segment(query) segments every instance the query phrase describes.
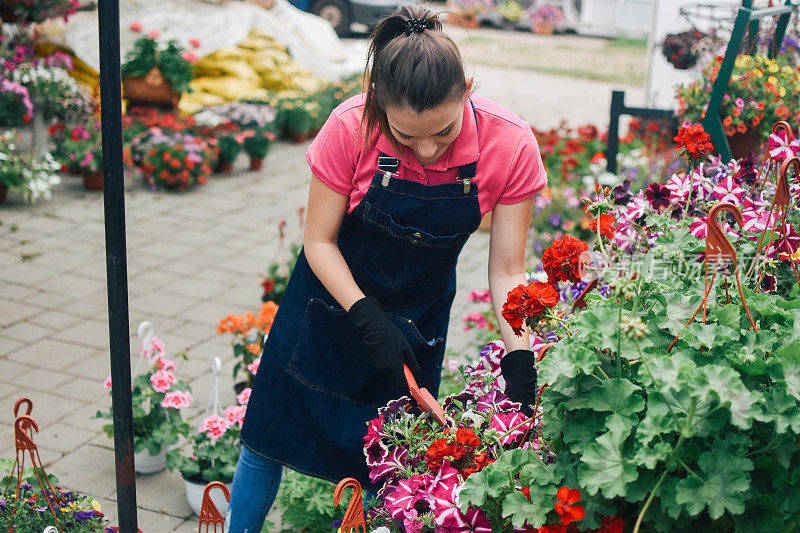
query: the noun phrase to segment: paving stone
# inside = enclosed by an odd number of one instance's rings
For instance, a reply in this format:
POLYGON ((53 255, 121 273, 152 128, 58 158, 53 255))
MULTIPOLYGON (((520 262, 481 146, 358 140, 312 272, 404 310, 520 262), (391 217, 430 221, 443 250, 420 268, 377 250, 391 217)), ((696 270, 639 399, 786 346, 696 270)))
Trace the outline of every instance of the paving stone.
MULTIPOLYGON (((30 368, 24 365, 5 360, 0 359, 0 384, 2 388, 2 382, 11 382, 16 377, 25 372, 30 370, 30 368)), ((5 392, 1 387, 0 389, 0 396, 4 396, 3 392, 5 392)))
POLYGON ((151 293, 130 300, 130 308, 143 313, 147 316, 153 315, 164 316, 182 315, 181 311, 197 305, 197 301, 189 297, 155 291, 151 293))
POLYGON ((5 267, 0 272, 0 281, 16 283, 27 284, 32 287, 37 286, 44 281, 55 276, 55 274, 52 270, 36 266, 31 264, 19 262, 5 267))
POLYGON ((34 342, 48 337, 53 334, 52 330, 35 325, 29 322, 21 322, 11 326, 1 329, 3 335, 12 339, 25 343, 34 342))
POLYGON ((19 388, 19 393, 7 397, 0 400, 0 419, 6 419, 10 420, 15 402, 21 397, 27 397, 32 401, 33 405, 32 417, 37 421, 41 432, 45 426, 46 427, 76 411, 80 408, 81 404, 72 400, 59 397, 49 393, 25 388, 19 388))
POLYGON ((74 378, 63 373, 49 371, 41 369, 37 369, 33 371, 26 372, 15 377, 14 383, 26 390, 35 390, 48 392, 57 390, 59 386, 69 381, 74 378))
POLYGON ((0 333, 0 358, 6 357, 12 352, 25 345, 21 342, 3 337, 0 333))
POLYGON ((30 317, 41 312, 40 308, 5 299, 6 298, 0 298, 0 328, 2 328, 19 321, 30 317))
POLYGON ((183 479, 177 471, 173 472, 167 470, 151 475, 137 475, 136 479, 137 495, 137 504, 139 508, 159 513, 166 513, 173 516, 186 517, 192 516, 192 512, 186 499, 183 479))
POLYGON ((56 340, 45 339, 29 345, 12 353, 7 359, 48 370, 56 369, 60 370, 72 368, 75 363, 96 352, 96 350, 70 343, 56 340))
POLYGON ((53 330, 58 331, 62 330, 74 325, 82 319, 77 316, 61 312, 59 311, 47 311, 37 315, 30 319, 29 323, 53 330))
POLYGON ((95 432, 77 428, 63 424, 55 423, 41 428, 36 440, 37 444, 41 449, 50 451, 56 454, 65 454, 70 453, 79 447, 89 442, 96 434, 95 432))
MULTIPOLYGON (((64 417, 60 422, 68 426, 74 427, 99 434, 103 430, 103 426, 110 423, 109 419, 94 418, 98 410, 103 411, 107 411, 111 404, 111 400, 109 396, 104 402, 99 402, 96 404, 85 406, 64 417)), ((110 439, 105 439, 106 446, 113 448, 113 443, 110 439)))
POLYGON ((3 285, 1 293, 3 297, 11 300, 20 301, 23 303, 30 303, 26 301, 36 295, 39 291, 28 286, 8 283, 3 285))
MULTIPOLYGON (((44 463, 47 470, 57 476, 60 482, 65 486, 98 496, 107 498, 116 493, 116 484, 114 451, 85 444, 65 456, 55 459, 42 457, 44 463)), ((156 529, 149 531, 160 531, 156 529)))
POLYGON ((81 295, 73 302, 62 306, 58 309, 63 312, 89 318, 101 318, 106 317, 108 312, 107 307, 107 294, 105 289, 93 293, 81 295))
POLYGON ((48 309, 58 308, 71 303, 76 299, 74 297, 61 294, 56 294, 52 292, 40 291, 35 294, 27 298, 26 303, 48 309))
POLYGON ((199 299, 211 299, 219 295, 224 292, 226 288, 218 283, 213 283, 188 276, 165 287, 165 294, 175 294, 188 297, 193 297, 199 299))
POLYGON ((45 283, 39 285, 40 288, 60 294, 79 298, 86 294, 95 293, 105 288, 105 283, 94 279, 89 279, 85 277, 74 274, 65 274, 53 278, 45 283))
POLYGON ((107 321, 84 320, 55 334, 52 338, 59 340, 90 346, 97 349, 107 349, 109 342, 109 327, 107 321))
POLYGON ((108 392, 101 386, 105 377, 101 380, 97 380, 86 378, 75 378, 70 375, 67 380, 59 385, 52 393, 81 402, 93 405, 103 402, 109 397, 108 392))

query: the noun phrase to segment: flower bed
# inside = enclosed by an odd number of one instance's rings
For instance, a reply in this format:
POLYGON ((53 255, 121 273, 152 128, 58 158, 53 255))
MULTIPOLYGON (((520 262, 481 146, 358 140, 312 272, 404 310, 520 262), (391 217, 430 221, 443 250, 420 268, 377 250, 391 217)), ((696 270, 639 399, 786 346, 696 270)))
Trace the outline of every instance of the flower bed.
POLYGON ((146 132, 136 137, 131 144, 131 152, 132 162, 139 167, 148 183, 155 188, 175 189, 183 191, 197 184, 205 184, 212 170, 211 165, 216 158, 216 149, 202 138, 189 134, 174 132, 165 132, 158 128, 152 128, 146 132))

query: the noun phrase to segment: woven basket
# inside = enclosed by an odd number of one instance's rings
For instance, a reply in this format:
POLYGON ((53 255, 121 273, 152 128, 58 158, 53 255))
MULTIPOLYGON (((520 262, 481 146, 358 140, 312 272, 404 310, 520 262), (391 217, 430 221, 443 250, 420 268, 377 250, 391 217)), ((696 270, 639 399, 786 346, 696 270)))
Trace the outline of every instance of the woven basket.
POLYGON ((146 76, 140 77, 128 78, 123 80, 123 90, 124 96, 131 104, 156 105, 176 107, 179 99, 179 95, 173 91, 172 87, 169 81, 165 79, 157 67, 154 67, 146 76))

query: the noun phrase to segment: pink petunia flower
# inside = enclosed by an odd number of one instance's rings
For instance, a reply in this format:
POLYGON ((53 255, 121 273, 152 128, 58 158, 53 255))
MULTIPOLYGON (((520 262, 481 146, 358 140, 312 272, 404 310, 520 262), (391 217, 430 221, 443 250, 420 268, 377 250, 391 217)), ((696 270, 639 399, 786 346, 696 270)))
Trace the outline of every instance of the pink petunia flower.
POLYGON ((260 364, 261 358, 259 357, 247 366, 247 370, 253 375, 255 376, 257 374, 260 364))
POLYGON ((241 428, 247 407, 244 405, 236 405, 234 406, 230 406, 226 408, 223 414, 228 423, 232 426, 237 423, 241 428))
POLYGON ((796 140, 789 141, 788 136, 785 130, 780 130, 777 132, 771 134, 768 141, 769 155, 778 162, 781 162, 788 158, 797 157, 800 152, 800 141, 796 140))
POLYGON ((225 433, 230 426, 226 418, 220 417, 219 415, 213 414, 206 418, 199 429, 200 433, 206 433, 212 441, 215 441, 225 433))
POLYGON ((488 322, 482 313, 478 312, 474 312, 467 315, 463 320, 466 324, 464 330, 469 331, 474 328, 479 329, 486 329, 488 326, 488 322))
POLYGON ((249 401, 252 389, 248 387, 248 388, 243 389, 241 393, 237 395, 237 402, 241 405, 247 405, 249 401))
POLYGON ((737 206, 741 205, 743 199, 746 194, 746 190, 742 188, 738 180, 731 176, 727 176, 722 178, 714 188, 713 191, 714 197, 721 202, 730 202, 737 206))
POLYGON ((135 21, 131 23, 129 27, 130 31, 137 32, 141 32, 143 28, 143 27, 142 23, 138 21, 135 21))
POLYGON ((490 427, 496 430, 501 435, 503 435, 499 443, 503 445, 515 442, 525 434, 527 426, 517 427, 528 419, 524 414, 518 412, 516 413, 498 413, 492 416, 490 423, 490 427), (509 433, 505 435, 508 431, 509 433))
POLYGON ((168 392, 172 385, 178 382, 173 373, 167 370, 158 370, 150 376, 151 387, 157 392, 162 393, 168 392))
POLYGON ((188 407, 192 404, 193 400, 191 393, 182 391, 173 391, 166 394, 160 405, 165 408, 183 409, 188 407))

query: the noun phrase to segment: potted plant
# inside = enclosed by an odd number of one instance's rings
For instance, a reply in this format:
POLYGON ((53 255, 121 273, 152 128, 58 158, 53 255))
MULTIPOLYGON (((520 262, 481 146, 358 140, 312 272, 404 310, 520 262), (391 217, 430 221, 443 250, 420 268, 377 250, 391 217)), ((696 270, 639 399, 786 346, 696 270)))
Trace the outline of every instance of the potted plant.
POLYGON ((522 6, 514 0, 505 0, 497 6, 497 12, 506 26, 512 26, 522 19, 524 12, 522 6))
MULTIPOLYGON (((764 56, 741 55, 737 57, 720 113, 724 129, 734 156, 739 159, 753 152, 757 153, 770 134, 770 126, 781 119, 796 125, 800 119, 800 68, 792 62, 788 55, 780 54, 774 60, 764 56)), ((684 122, 699 123, 703 121, 714 84, 723 58, 719 56, 701 70, 700 79, 677 88, 678 114, 684 122)))
MULTIPOLYGON (((197 55, 191 50, 187 50, 175 40, 170 40, 163 44, 158 43, 160 32, 153 30, 138 37, 122 64, 121 69, 124 97, 133 103, 164 105, 175 107, 181 94, 189 91, 194 69, 193 63, 197 61, 197 55)), ((131 31, 142 32, 141 23, 135 22, 130 25, 131 31)))
POLYGON ((291 139, 297 143, 306 142, 316 127, 320 125, 319 120, 321 117, 320 106, 315 102, 302 99, 289 99, 281 101, 280 108, 281 121, 291 139))
POLYGON ((211 172, 211 163, 216 157, 216 147, 200 137, 186 133, 174 132, 170 133, 154 127, 135 138, 131 144, 131 155, 134 165, 138 166, 151 187, 184 191, 196 184, 205 184, 211 172))
POLYGON ((222 174, 228 174, 232 172, 233 168, 233 163, 244 148, 245 136, 239 128, 231 123, 232 127, 225 131, 219 131, 216 138, 219 152, 218 169, 222 174))
POLYGON ((450 7, 454 12, 448 14, 447 22, 463 26, 469 28, 479 28, 479 17, 483 14, 487 12, 491 5, 484 0, 451 0, 450 7))
POLYGON ((3 2, 0 8, 0 14, 4 22, 13 23, 30 24, 43 22, 49 19, 61 18, 66 20, 70 16, 75 13, 80 4, 79 0, 32 0, 24 2, 18 1, 3 2))
MULTIPOLYGON (((38 533, 47 533, 49 526, 55 526, 56 522, 50 509, 50 504, 54 504, 54 509, 59 521, 58 526, 66 533, 100 533, 105 531, 106 521, 100 505, 96 500, 77 492, 65 490, 58 486, 58 479, 53 474, 47 474, 47 480, 56 494, 44 493, 34 468, 25 467, 20 482, 20 495, 18 503, 14 506, 17 484, 17 480, 13 473, 0 479, 0 528, 4 531, 26 531, 38 533)), ((10 459, 0 459, 0 472, 6 473, 10 471, 14 461, 10 459)))
POLYGON ((234 381, 239 376, 240 372, 244 372, 244 380, 235 384, 235 390, 238 395, 244 388, 249 387, 258 368, 259 356, 262 351, 264 342, 273 322, 278 307, 275 302, 267 301, 262 306, 257 316, 251 312, 241 315, 231 314, 220 320, 216 332, 221 335, 229 333, 233 336, 231 342, 236 362, 233 371, 234 381))
MULTIPOLYGON (((174 449, 167 453, 167 467, 171 470, 178 470, 184 480, 187 500, 192 511, 199 516, 202 504, 203 491, 207 482, 220 481, 230 487, 241 450, 239 437, 249 395, 249 389, 244 395, 240 394, 237 405, 228 406, 221 415, 214 413, 205 417, 198 429, 187 429, 184 434, 189 444, 188 448, 174 449)), ((227 510, 227 502, 222 501, 216 505, 224 517, 227 510)))
POLYGON ((0 133, 0 204, 6 201, 8 190, 21 188, 24 184, 23 171, 26 162, 25 159, 15 152, 15 143, 17 136, 15 129, 8 132, 0 133))
POLYGON ((4 77, 0 81, 0 126, 7 127, 16 127, 30 122, 33 116, 33 105, 30 99, 29 91, 25 86, 18 82, 10 80, 4 77))
MULTIPOLYGON (((169 447, 177 443, 179 435, 185 433, 188 423, 182 419, 181 411, 191 405, 193 401, 189 386, 175 376, 175 362, 165 358, 165 348, 163 342, 153 336, 147 346, 140 346, 140 355, 149 365, 145 371, 134 378, 131 391, 133 410, 134 456, 136 471, 141 474, 150 474, 162 471, 166 465, 166 455, 169 447)), ((106 411, 97 411, 96 418, 112 419, 112 409, 106 411)), ((108 424, 103 428, 109 438, 113 438, 113 424, 108 424)), ((111 378, 109 375, 103 385, 107 390, 111 391, 111 378)), ((189 359, 185 351, 178 354, 182 359, 189 359)))
POLYGON ((254 129, 243 131, 244 138, 244 148, 250 158, 250 170, 261 170, 263 166, 263 161, 275 139, 275 134, 271 131, 264 129, 254 129))
POLYGON ((560 8, 550 5, 543 5, 533 9, 529 10, 530 26, 533 32, 539 34, 552 35, 554 31, 559 30, 563 27, 565 20, 563 13, 560 8))
POLYGON ((15 129, 7 132, 0 133, 0 203, 5 201, 8 190, 12 190, 22 195, 25 200, 32 203, 42 197, 50 199, 52 187, 60 183, 60 178, 56 172, 60 169, 60 165, 56 162, 50 153, 35 154, 17 151, 15 145, 17 135, 15 129))

